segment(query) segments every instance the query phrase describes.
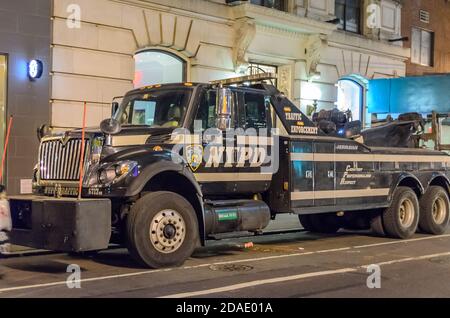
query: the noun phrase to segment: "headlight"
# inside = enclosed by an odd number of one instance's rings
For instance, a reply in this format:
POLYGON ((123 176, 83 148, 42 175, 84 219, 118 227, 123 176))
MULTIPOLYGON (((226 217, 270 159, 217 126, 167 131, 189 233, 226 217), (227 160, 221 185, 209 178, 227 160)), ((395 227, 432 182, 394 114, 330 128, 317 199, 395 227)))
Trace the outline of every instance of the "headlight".
POLYGON ((97 179, 98 183, 105 185, 113 184, 118 182, 127 176, 131 172, 137 173, 137 162, 131 161, 125 161, 114 164, 108 164, 100 167, 97 172, 97 179))

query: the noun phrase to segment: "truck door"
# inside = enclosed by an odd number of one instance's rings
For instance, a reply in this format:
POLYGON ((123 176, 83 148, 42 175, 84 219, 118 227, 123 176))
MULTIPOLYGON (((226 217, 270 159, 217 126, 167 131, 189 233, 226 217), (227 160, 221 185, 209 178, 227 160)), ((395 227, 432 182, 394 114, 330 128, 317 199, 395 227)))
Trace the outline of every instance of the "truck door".
MULTIPOLYGON (((376 184, 380 182, 375 178, 373 157, 372 159, 369 149, 355 142, 348 141, 336 142, 335 152, 336 162, 336 204, 339 206, 354 206, 358 207, 362 205, 366 205, 377 202, 380 198, 372 189, 377 187, 376 184)), ((385 196, 380 199, 385 199, 385 196)))
MULTIPOLYGON (((229 141, 227 132, 218 130, 216 126, 216 90, 212 89, 203 89, 199 97, 199 104, 191 130, 198 134, 198 130, 202 131, 203 162, 197 167, 193 169, 194 175, 199 183, 207 185, 202 188, 204 194, 228 194, 236 192, 238 183, 238 174, 239 170, 236 166, 236 152, 233 147, 235 140, 229 141), (220 144, 212 143, 205 138, 212 135, 223 136, 220 144)), ((231 111, 233 115, 230 130, 234 130, 236 126, 236 108, 231 111)), ((234 93, 234 102, 238 98, 234 93)), ((233 105, 235 108, 236 101, 233 105)))
POLYGON ((335 206, 335 181, 336 177, 335 170, 335 146, 334 142, 315 142, 314 145, 314 206, 335 206))
POLYGON ((265 192, 270 186, 272 177, 272 173, 266 173, 263 168, 271 165, 269 158, 271 157, 273 141, 271 134, 272 120, 270 98, 266 96, 259 90, 244 89, 246 90, 238 90, 238 121, 237 125, 240 131, 237 137, 236 150, 236 161, 239 168, 239 175, 238 192, 245 193, 250 193, 265 192))

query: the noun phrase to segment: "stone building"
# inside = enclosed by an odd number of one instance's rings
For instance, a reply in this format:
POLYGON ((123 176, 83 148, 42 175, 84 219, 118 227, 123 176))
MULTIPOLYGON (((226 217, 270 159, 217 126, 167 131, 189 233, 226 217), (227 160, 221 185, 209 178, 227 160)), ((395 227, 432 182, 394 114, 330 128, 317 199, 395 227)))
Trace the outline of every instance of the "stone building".
POLYGON ((445 0, 409 0, 404 2, 402 12, 403 17, 402 24, 402 33, 404 37, 408 37, 408 41, 405 41, 405 47, 411 48, 411 59, 407 61, 407 75, 421 75, 441 73, 450 73, 450 2, 445 0))
POLYGON ((341 0, 259 0, 241 1, 219 0, 77 0, 79 12, 70 7, 74 0, 54 0, 53 14, 51 123, 55 126, 76 127, 80 125, 83 100, 89 102, 89 124, 94 125, 110 114, 110 101, 136 85, 179 80, 203 82, 247 73, 251 64, 253 69, 276 70, 279 75, 278 86, 304 110, 316 101, 318 108, 332 108, 337 103, 344 107, 353 109, 355 116, 362 117, 364 90, 352 85, 363 85, 366 78, 405 76, 405 62, 410 54, 398 40, 401 36, 401 5, 398 1, 386 0, 377 1, 341 0), (78 15, 82 18, 78 27, 68 27, 68 19, 78 15))
POLYGON ((392 0, 252 0, 246 1, 214 0, 33 0, 14 1, 0 0, 0 64, 0 78, 1 134, 5 131, 6 115, 16 115, 7 164, 9 193, 28 192, 33 167, 37 160, 38 143, 35 133, 40 124, 48 123, 60 130, 81 126, 83 102, 88 102, 88 126, 97 126, 102 119, 110 116, 112 99, 135 87, 148 84, 185 81, 204 82, 263 70, 279 73, 277 86, 305 112, 317 105, 317 109, 338 107, 345 110, 351 109, 355 118, 366 120, 365 97, 367 79, 404 76, 410 49, 403 47, 401 24, 402 3, 392 0), (42 78, 32 80, 27 75, 27 66, 32 59, 40 60, 43 70, 42 78))

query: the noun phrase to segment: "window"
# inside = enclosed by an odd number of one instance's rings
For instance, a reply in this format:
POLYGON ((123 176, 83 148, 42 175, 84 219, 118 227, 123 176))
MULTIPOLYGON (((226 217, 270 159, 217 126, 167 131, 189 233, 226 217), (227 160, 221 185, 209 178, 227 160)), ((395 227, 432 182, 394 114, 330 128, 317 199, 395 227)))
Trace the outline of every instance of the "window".
POLYGON ((172 128, 181 126, 190 98, 192 91, 191 89, 177 89, 167 90, 161 89, 146 93, 142 93, 129 96, 124 99, 120 108, 114 116, 121 124, 130 125, 146 125, 152 127, 172 128))
POLYGON ((351 111, 353 121, 354 120, 363 120, 363 112, 362 114, 363 106, 363 87, 355 81, 345 79, 338 82, 338 91, 337 106, 339 110, 345 112, 349 110, 351 111))
POLYGON ((339 29, 359 34, 361 30, 361 0, 335 0, 335 12, 336 16, 340 21, 338 27, 339 29))
POLYGON ((426 66, 433 66, 434 62, 434 33, 418 28, 413 27, 412 32, 411 63, 418 64, 426 66))
MULTIPOLYGON (((277 66, 268 65, 262 64, 250 63, 246 73, 246 75, 254 75, 264 73, 272 73, 277 74, 278 70, 277 66)), ((277 80, 272 80, 273 84, 277 87, 277 80)), ((269 81, 265 81, 269 83, 271 82, 269 81)))
POLYGON ((245 129, 252 128, 257 129, 267 128, 267 124, 268 118, 267 114, 268 112, 264 95, 253 93, 244 93, 245 120, 245 129))
POLYGON ((264 6, 269 8, 273 8, 282 11, 287 11, 286 9, 285 0, 250 0, 251 3, 257 5, 264 6))
POLYGON ((175 55, 167 52, 155 50, 138 52, 135 56, 135 75, 134 84, 135 88, 157 84, 175 83, 186 82, 186 66, 184 61, 175 55))
POLYGON ((201 121, 203 130, 216 127, 216 90, 208 90, 204 92, 200 102, 200 105, 196 117, 195 121, 201 121))

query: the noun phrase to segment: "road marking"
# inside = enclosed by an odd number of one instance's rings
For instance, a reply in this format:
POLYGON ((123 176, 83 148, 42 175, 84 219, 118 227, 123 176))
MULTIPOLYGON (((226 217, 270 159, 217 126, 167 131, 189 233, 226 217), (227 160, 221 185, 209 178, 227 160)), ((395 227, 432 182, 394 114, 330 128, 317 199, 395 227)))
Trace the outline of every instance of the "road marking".
POLYGON ((444 234, 442 235, 434 236, 430 236, 418 238, 410 239, 406 240, 394 241, 377 243, 365 245, 355 246, 352 248, 356 249, 370 247, 374 247, 388 245, 397 244, 414 242, 418 241, 422 241, 426 240, 443 238, 450 237, 450 234, 444 234))
MULTIPOLYGON (((227 292, 263 285, 273 284, 304 279, 309 278, 342 274, 347 273, 356 272, 362 269, 365 269, 374 264, 370 264, 349 268, 345 268, 334 270, 322 271, 288 276, 252 281, 205 290, 181 293, 159 297, 162 298, 187 298, 227 292)), ((440 253, 394 260, 377 263, 376 264, 380 266, 396 264, 427 259, 436 258, 434 257, 450 256, 450 252, 443 253, 440 253)))
MULTIPOLYGON (((216 265, 222 265, 239 263, 250 262, 258 262, 268 260, 287 258, 293 257, 336 252, 345 251, 356 249, 375 247, 384 245, 399 244, 418 241, 450 237, 450 234, 444 234, 444 235, 425 237, 405 240, 371 244, 358 246, 354 246, 331 249, 307 252, 278 255, 256 258, 252 258, 226 261, 196 265, 186 266, 178 268, 174 268, 144 271, 106 276, 88 278, 75 281, 75 283, 82 283, 99 281, 111 279, 132 277, 163 272, 168 272, 176 270, 184 270, 201 268, 216 265)), ((66 281, 55 282, 38 284, 4 288, 0 289, 0 293, 22 290, 66 285, 66 281)))
POLYGON ((278 283, 295 280, 299 280, 307 278, 339 274, 353 272, 358 270, 354 268, 342 268, 344 269, 315 272, 275 278, 260 280, 253 281, 232 285, 211 289, 192 292, 181 293, 177 294, 160 297, 158 298, 186 298, 193 297, 230 291, 263 285, 278 283))

